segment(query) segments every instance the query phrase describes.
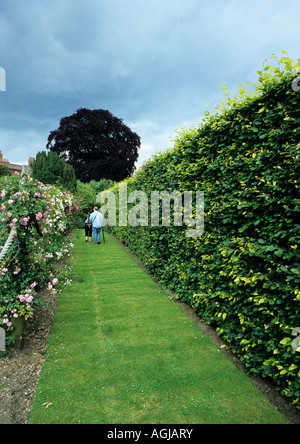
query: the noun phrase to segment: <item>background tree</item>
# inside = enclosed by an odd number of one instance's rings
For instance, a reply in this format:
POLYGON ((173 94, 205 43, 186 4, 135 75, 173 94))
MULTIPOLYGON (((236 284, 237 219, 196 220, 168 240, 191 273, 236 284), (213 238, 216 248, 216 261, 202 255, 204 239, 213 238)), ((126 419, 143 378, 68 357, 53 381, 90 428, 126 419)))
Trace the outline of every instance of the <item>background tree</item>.
POLYGON ((57 153, 53 152, 45 153, 47 152, 43 151, 37 154, 35 162, 33 164, 33 177, 38 180, 46 184, 60 185, 70 191, 74 193, 76 190, 76 186, 77 186, 75 173, 73 167, 65 162, 63 159, 61 159, 57 153))
POLYGON ((90 211, 92 212, 94 207, 96 203, 96 193, 94 188, 88 183, 82 183, 82 182, 78 180, 77 183, 77 191, 75 195, 76 198, 79 203, 80 207, 78 218, 80 220, 80 224, 83 225, 83 221, 85 220, 87 212, 90 211))
POLYGON ((61 119, 59 128, 51 132, 48 138, 47 148, 56 153, 74 167, 76 178, 85 183, 93 180, 110 179, 116 181, 120 181, 132 175, 135 170, 135 164, 138 158, 138 151, 140 147, 140 137, 124 124, 122 120, 114 116, 108 110, 91 110, 84 108, 80 108, 75 114, 61 119))
POLYGON ((73 193, 75 193, 77 189, 77 181, 74 169, 71 165, 67 163, 62 159, 60 159, 63 165, 61 178, 62 182, 62 184, 65 188, 73 193))
POLYGON ((9 168, 5 165, 0 165, 0 176, 10 176, 12 175, 10 171, 9 172, 9 168))
POLYGON ((101 179, 101 180, 97 182, 98 181, 92 180, 90 183, 91 187, 94 189, 96 194, 98 194, 103 191, 113 187, 116 183, 117 182, 107 179, 101 179))

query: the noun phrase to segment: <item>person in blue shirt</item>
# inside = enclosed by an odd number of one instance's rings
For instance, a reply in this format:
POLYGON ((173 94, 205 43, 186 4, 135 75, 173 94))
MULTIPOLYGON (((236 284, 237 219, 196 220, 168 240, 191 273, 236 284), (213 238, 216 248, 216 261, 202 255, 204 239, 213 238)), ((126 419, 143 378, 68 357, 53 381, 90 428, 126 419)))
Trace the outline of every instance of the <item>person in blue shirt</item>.
POLYGON ((90 219, 92 226, 94 243, 96 244, 100 244, 101 242, 100 243, 101 228, 103 224, 103 217, 101 213, 99 212, 97 207, 95 207, 94 210, 95 211, 91 214, 90 219))

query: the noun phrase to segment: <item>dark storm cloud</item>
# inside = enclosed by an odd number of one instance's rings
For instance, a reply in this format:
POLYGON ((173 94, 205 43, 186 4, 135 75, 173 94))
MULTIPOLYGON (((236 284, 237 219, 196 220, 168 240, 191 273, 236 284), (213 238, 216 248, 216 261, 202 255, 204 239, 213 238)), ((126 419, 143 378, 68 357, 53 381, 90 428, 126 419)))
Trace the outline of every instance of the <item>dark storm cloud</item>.
POLYGON ((84 0, 1 0, 0 19, 0 66, 5 68, 7 76, 7 92, 0 92, 0 148, 11 161, 26 162, 28 155, 35 155, 38 150, 44 149, 49 132, 57 127, 61 117, 71 114, 81 107, 109 109, 142 136, 142 159, 153 151, 164 148, 176 129, 185 124, 197 124, 207 108, 211 108, 222 101, 222 82, 227 82, 232 89, 246 80, 256 81, 255 73, 264 59, 285 49, 292 58, 298 58, 297 29, 297 1, 265 0, 214 0, 84 0))

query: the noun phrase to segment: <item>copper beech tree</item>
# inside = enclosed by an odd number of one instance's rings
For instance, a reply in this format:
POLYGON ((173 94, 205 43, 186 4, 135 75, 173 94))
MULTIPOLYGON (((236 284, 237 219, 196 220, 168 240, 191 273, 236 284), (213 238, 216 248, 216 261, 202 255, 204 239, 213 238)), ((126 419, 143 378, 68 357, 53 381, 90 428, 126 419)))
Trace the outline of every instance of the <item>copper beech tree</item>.
POLYGON ((114 116, 107 110, 91 110, 84 108, 80 108, 75 114, 61 119, 59 128, 51 132, 48 138, 47 148, 56 153, 74 167, 76 178, 85 183, 94 180, 98 181, 104 178, 119 181, 131 176, 135 170, 135 164, 138 158, 138 152, 141 142, 140 137, 124 124, 122 120, 114 116))

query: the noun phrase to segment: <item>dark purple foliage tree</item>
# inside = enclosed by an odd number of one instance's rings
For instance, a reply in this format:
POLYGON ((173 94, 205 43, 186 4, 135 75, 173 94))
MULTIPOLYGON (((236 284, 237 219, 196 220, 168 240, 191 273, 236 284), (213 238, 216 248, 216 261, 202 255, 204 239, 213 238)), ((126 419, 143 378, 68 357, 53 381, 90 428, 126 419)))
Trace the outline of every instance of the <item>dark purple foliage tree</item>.
POLYGON ((138 152, 141 143, 140 137, 124 124, 122 120, 114 116, 108 110, 91 110, 84 108, 80 108, 75 114, 61 119, 59 128, 51 132, 48 138, 47 148, 56 153, 74 167, 76 177, 83 182, 98 181, 104 178, 119 181, 131 176, 135 170, 135 164, 138 158, 138 152))

